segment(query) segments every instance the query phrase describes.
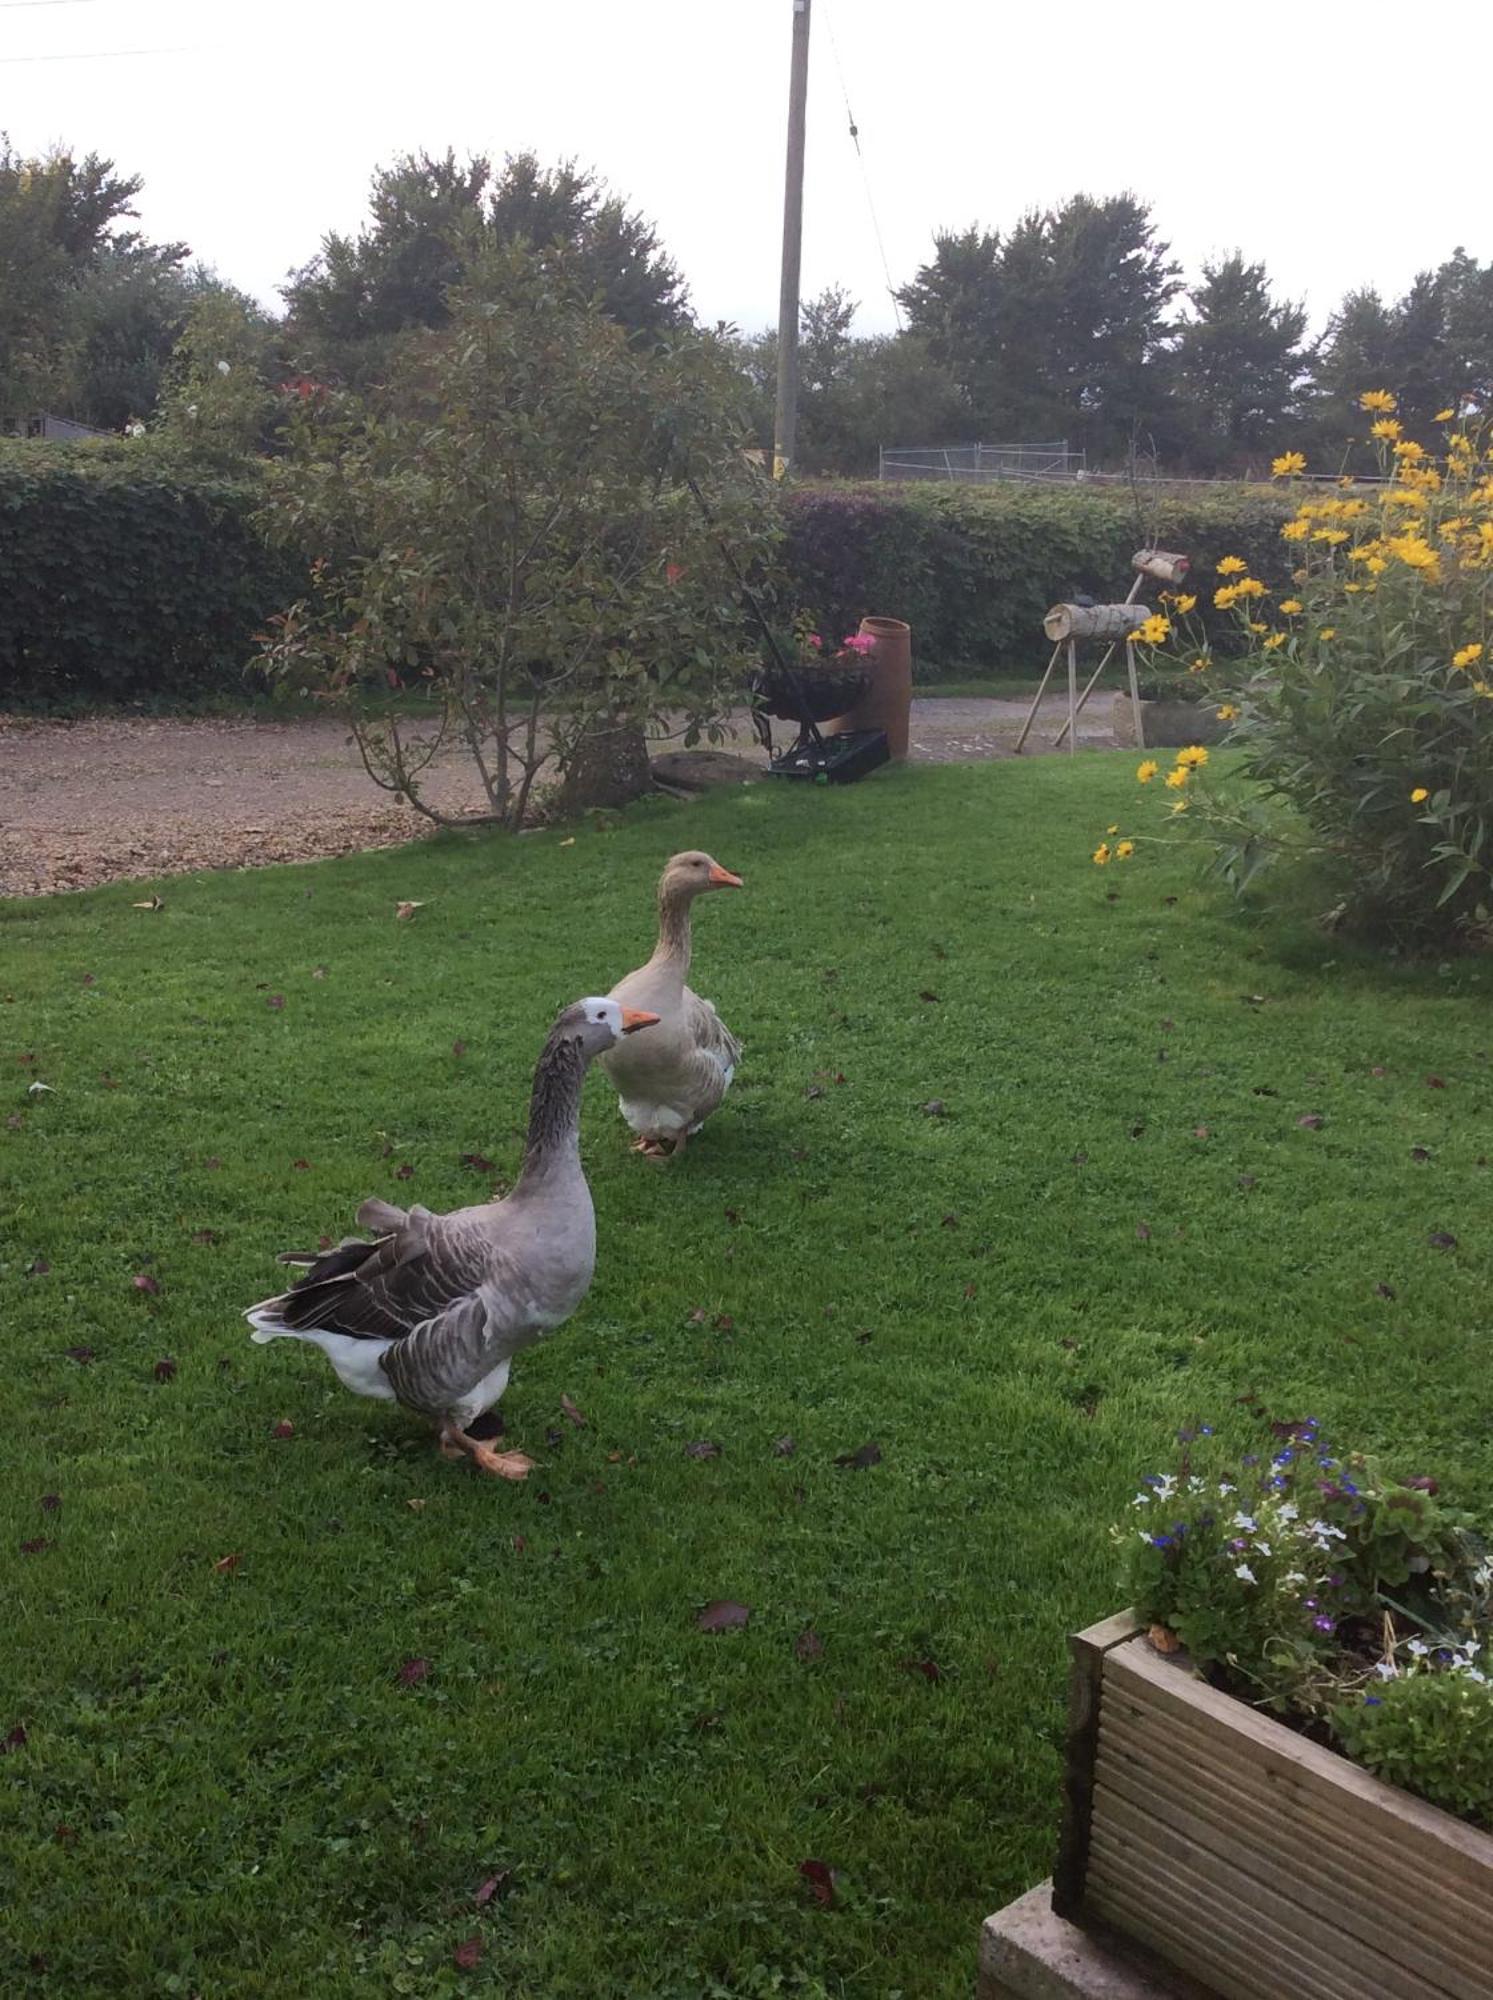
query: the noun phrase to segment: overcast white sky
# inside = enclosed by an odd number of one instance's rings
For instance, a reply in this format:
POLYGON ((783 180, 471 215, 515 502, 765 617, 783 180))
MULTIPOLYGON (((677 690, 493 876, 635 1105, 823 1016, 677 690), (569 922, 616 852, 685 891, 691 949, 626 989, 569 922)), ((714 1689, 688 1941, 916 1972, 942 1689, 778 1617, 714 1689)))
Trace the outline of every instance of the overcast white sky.
MULTIPOLYGON (((1442 0, 1422 11, 1264 0, 1244 9, 1212 0, 1160 15, 1099 0, 813 0, 803 295, 838 281, 861 301, 860 331, 895 324, 840 90, 844 72, 895 283, 912 276, 939 226, 1005 226, 1028 206, 1129 187, 1143 197, 1188 273, 1233 246, 1267 263, 1281 293, 1306 300, 1318 324, 1349 285, 1371 282, 1392 293, 1461 243, 1486 263, 1493 255, 1485 116, 1493 15, 1487 0, 1442 0)), ((406 149, 537 153, 592 164, 657 223, 702 316, 757 328, 775 319, 791 0, 415 0, 0 0, 0 124, 27 153, 60 139, 145 176, 142 223, 152 237, 184 239, 225 277, 273 304, 284 273, 313 255, 324 230, 358 225, 371 167, 406 149)))

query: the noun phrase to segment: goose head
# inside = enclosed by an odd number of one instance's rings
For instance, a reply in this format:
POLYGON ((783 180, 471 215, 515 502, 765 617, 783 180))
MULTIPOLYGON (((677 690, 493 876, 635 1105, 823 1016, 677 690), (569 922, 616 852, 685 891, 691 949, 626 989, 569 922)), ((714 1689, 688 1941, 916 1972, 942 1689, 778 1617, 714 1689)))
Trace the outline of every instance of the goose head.
POLYGON ((613 1047, 621 1037, 655 1024, 660 1017, 655 1013, 625 1007, 609 997, 591 996, 577 1001, 560 1014, 551 1032, 551 1042, 567 1039, 576 1041, 587 1062, 613 1047))
POLYGON ((659 886, 660 900, 670 901, 676 898, 691 899, 696 895, 712 890, 744 887, 743 879, 721 866, 708 853, 698 850, 687 850, 672 856, 666 865, 659 886))

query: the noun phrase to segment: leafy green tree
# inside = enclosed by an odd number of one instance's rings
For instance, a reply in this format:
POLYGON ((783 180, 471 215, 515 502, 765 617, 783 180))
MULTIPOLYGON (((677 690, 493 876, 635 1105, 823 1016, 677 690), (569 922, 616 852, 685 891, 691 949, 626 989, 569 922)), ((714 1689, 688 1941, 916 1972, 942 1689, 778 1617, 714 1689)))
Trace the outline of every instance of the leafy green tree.
POLYGON ((17 415, 42 405, 54 405, 82 420, 106 425, 120 420, 120 404, 150 392, 153 370, 162 364, 185 314, 184 245, 150 246, 137 232, 121 229, 143 184, 138 176, 120 177, 111 162, 92 153, 80 159, 61 146, 36 159, 24 157, 0 136, 0 414, 17 415))
POLYGON ((152 442, 166 453, 230 468, 269 447, 286 412, 285 394, 279 386, 285 375, 280 352, 280 328, 250 298, 228 286, 204 287, 192 305, 170 362, 152 442))
POLYGON ((1263 263, 1247 263, 1239 251, 1204 267, 1201 282, 1191 290, 1188 312, 1178 331, 1173 359, 1178 422, 1195 461, 1210 469, 1237 468, 1246 456, 1280 445, 1297 412, 1299 384, 1307 362, 1302 343, 1307 318, 1304 306, 1274 300, 1263 263))
POLYGON ((1146 205, 1128 193, 1101 200, 1079 194, 1054 211, 1031 211, 1003 238, 973 229, 936 238, 934 260, 899 294, 912 328, 951 375, 968 403, 977 429, 993 442, 1041 441, 1061 435, 1100 454, 1123 450, 1138 428, 1152 427, 1165 411, 1165 383, 1159 363, 1167 335, 1164 315, 1179 286, 1167 246, 1157 240, 1146 205))
POLYGON ((484 155, 461 164, 449 150, 444 156, 406 155, 374 174, 368 224, 355 237, 328 234, 317 257, 292 277, 285 290, 291 332, 311 364, 357 385, 381 379, 393 364, 398 336, 449 324, 448 296, 488 249, 522 241, 548 262, 564 265, 568 283, 596 295, 606 313, 634 335, 657 338, 687 321, 683 284, 649 225, 591 174, 569 163, 545 170, 531 153, 510 157, 498 174, 484 155))
POLYGON ((271 530, 308 558, 313 588, 278 624, 267 662, 289 685, 316 691, 347 715, 372 777, 437 821, 445 817, 426 784, 431 761, 446 745, 462 746, 478 772, 494 821, 522 825, 543 767, 553 757, 573 803, 624 778, 645 783, 644 732, 682 719, 691 737, 714 731, 749 679, 756 655, 727 551, 744 570, 767 561, 777 520, 769 488, 740 451, 739 384, 723 343, 690 330, 644 345, 524 242, 490 248, 447 298, 448 324, 405 342, 385 394, 310 396, 296 408, 286 453, 269 464, 271 530), (435 722, 390 710, 389 690, 414 685, 430 696, 435 722))

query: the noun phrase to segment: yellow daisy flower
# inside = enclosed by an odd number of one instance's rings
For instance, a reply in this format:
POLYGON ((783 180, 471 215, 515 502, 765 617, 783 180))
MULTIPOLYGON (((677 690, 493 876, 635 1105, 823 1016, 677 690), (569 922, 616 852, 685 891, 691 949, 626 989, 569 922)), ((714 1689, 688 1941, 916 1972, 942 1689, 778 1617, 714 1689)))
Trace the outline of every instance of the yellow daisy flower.
POLYGON ((1111 857, 1111 852, 1107 842, 1101 842, 1094 852, 1092 858, 1094 864, 1101 866, 1106 865, 1111 857))
POLYGON ((1454 409, 1448 408, 1436 413, 1432 420, 1437 423, 1454 421, 1456 413, 1454 409))
POLYGON ((1221 575, 1241 575, 1247 570, 1247 564, 1241 559, 1233 555, 1223 558, 1217 565, 1217 572, 1221 575))
POLYGON ((1218 719, 1226 722, 1230 722, 1237 718, 1240 712, 1236 705, 1225 703, 1218 708, 1216 712, 1218 719))
POLYGON ((1369 390, 1359 396, 1359 407, 1366 411, 1392 413, 1397 406, 1394 396, 1386 390, 1369 390))
POLYGON ((1196 595, 1182 594, 1175 599, 1177 612, 1181 615, 1186 615, 1194 609, 1198 601, 1196 595))
POLYGON ((1372 425, 1370 433, 1372 437, 1391 442, 1399 438, 1401 434, 1401 426, 1395 418, 1381 418, 1372 425))
POLYGON ((1410 798, 1411 802, 1418 804, 1424 802, 1429 796, 1429 790, 1424 787, 1418 787, 1411 791, 1410 798))
POLYGON ((1484 649, 1482 643, 1471 643, 1461 648, 1453 655, 1452 664, 1454 668, 1465 669, 1481 660, 1484 649))
POLYGON ((1209 751, 1201 745, 1193 745, 1178 751, 1176 761, 1179 768, 1200 768, 1209 761, 1209 751))
POLYGON ((1125 839, 1118 842, 1114 850, 1116 858, 1123 860, 1131 857, 1134 852, 1134 840, 1125 839))
POLYGON ((1301 601, 1293 598, 1282 601, 1280 607, 1281 612, 1288 615, 1299 615, 1303 610, 1303 605, 1301 601))
POLYGON ((1310 529, 1310 522, 1305 519, 1296 519, 1283 524, 1280 530, 1281 537, 1289 541, 1299 541, 1305 539, 1310 529))
POLYGON ((1289 451, 1272 460, 1271 472, 1273 478, 1284 478, 1303 472, 1306 466, 1305 455, 1296 451, 1289 451))
POLYGON ((1330 627, 1325 627, 1320 629, 1318 634, 1318 638, 1323 641, 1330 641, 1336 637, 1336 628, 1330 627))
POLYGON ((1159 769, 1158 763, 1152 759, 1145 759, 1137 768, 1136 776, 1139 783, 1148 784, 1155 778, 1159 769))
POLYGON ((1132 636, 1134 643, 1152 646, 1160 646, 1170 634, 1172 628, 1169 620, 1161 614, 1152 614, 1135 631, 1132 636))
POLYGON ((1285 644, 1287 635, 1282 632, 1276 632, 1269 635, 1264 641, 1264 650, 1277 650, 1285 644))
POLYGON ((1168 787, 1175 790, 1180 790, 1185 787, 1188 782, 1190 774, 1189 768, 1180 764, 1167 773, 1165 782, 1168 787))

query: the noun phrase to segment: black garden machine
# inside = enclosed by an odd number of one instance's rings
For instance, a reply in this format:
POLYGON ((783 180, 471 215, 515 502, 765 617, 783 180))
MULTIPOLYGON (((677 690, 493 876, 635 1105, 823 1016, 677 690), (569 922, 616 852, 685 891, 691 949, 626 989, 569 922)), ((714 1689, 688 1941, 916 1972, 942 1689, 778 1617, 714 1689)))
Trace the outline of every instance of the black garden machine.
MULTIPOLYGON (((802 676, 787 658, 763 608, 727 544, 717 536, 718 545, 756 619, 773 662, 764 696, 754 707, 754 724, 769 755, 769 774, 821 784, 850 784, 891 760, 888 736, 883 730, 845 730, 826 736, 818 724, 847 711, 859 691, 835 690, 833 711, 815 716, 816 705, 802 676), (767 715, 799 723, 799 737, 785 752, 774 755, 767 715)), ((706 522, 714 529, 715 522, 692 476, 688 484, 706 522)))

